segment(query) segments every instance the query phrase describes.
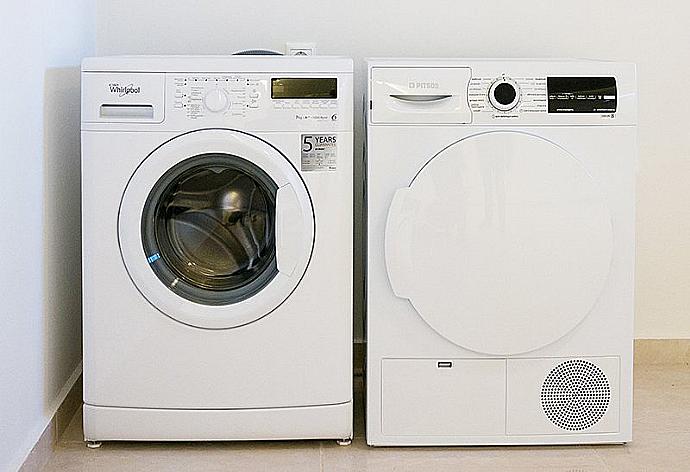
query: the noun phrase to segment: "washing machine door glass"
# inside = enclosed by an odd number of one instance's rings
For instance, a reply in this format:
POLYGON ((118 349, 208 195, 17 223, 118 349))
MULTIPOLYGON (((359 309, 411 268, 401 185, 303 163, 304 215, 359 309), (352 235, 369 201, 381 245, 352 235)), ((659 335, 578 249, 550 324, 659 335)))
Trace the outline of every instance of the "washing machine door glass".
POLYGON ((564 149, 544 139, 520 132, 497 131, 468 137, 449 146, 430 159, 409 184, 395 192, 389 210, 385 233, 385 254, 389 280, 395 295, 408 300, 428 325, 451 342, 476 352, 503 355, 527 352, 542 347, 563 337, 584 319, 597 302, 607 281, 612 259, 613 237, 610 212, 601 188, 579 161, 564 149))
POLYGON ((174 320, 193 326, 212 329, 233 328, 253 322, 269 314, 290 297, 306 272, 314 246, 314 212, 308 190, 299 173, 287 157, 262 139, 239 131, 223 129, 208 129, 183 134, 164 143, 147 156, 133 174, 123 194, 118 217, 118 233, 124 265, 136 288, 151 305, 174 320))
POLYGON ((162 260, 150 266, 164 284, 184 298, 206 305, 221 305, 234 303, 250 297, 266 286, 277 274, 274 221, 277 185, 261 168, 241 157, 227 154, 203 154, 186 159, 166 172, 153 187, 145 204, 141 223, 144 252, 162 260))

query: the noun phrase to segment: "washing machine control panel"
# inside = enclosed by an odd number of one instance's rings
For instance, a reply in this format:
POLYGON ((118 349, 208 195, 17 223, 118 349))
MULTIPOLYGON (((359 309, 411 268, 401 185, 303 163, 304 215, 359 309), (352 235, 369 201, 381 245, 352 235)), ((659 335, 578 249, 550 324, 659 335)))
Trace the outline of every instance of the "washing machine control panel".
POLYGON ((336 77, 313 77, 256 75, 216 74, 186 74, 171 76, 170 100, 173 113, 192 120, 207 119, 215 119, 219 117, 252 119, 272 113, 298 113, 301 119, 313 121, 324 120, 333 120, 339 106, 338 99, 338 81, 336 77))
POLYGON ((260 108, 262 96, 266 93, 266 79, 241 75, 223 74, 191 74, 189 75, 177 75, 172 78, 172 102, 173 110, 179 114, 183 114, 190 119, 197 119, 216 114, 244 117, 252 111, 260 108))

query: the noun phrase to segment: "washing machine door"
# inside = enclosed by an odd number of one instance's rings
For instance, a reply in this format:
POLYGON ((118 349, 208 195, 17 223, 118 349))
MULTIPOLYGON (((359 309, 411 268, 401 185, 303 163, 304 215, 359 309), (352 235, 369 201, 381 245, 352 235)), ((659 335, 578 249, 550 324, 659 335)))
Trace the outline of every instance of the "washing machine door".
POLYGON ((407 299, 430 327, 455 344, 480 353, 507 355, 531 351, 558 340, 580 323, 594 307, 607 281, 612 259, 612 233, 611 214, 602 190, 579 161, 565 150, 547 140, 524 133, 501 131, 475 135, 448 146, 428 161, 408 186, 396 191, 388 213, 385 234, 385 255, 389 279, 395 295, 407 299))
POLYGON ((314 214, 310 196, 298 172, 284 155, 263 140, 242 132, 224 129, 212 129, 187 133, 170 140, 153 151, 134 172, 123 194, 118 221, 118 231, 122 256, 127 271, 140 293, 158 310, 177 321, 200 328, 221 329, 242 326, 264 317, 285 301, 296 288, 307 268, 314 245, 314 214))

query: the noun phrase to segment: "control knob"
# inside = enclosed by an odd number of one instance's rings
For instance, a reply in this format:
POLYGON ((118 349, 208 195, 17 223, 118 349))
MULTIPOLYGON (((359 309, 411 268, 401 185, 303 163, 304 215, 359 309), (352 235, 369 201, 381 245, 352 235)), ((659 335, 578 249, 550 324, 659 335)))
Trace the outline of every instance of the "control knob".
POLYGON ((223 90, 219 88, 214 88, 206 93, 203 100, 205 106, 209 111, 214 112, 219 112, 225 110, 227 106, 228 102, 228 98, 227 93, 223 90))
POLYGON ((517 84, 512 79, 505 77, 501 77, 492 83, 489 89, 489 101, 494 108, 500 111, 508 111, 514 108, 520 101, 520 90, 517 84))

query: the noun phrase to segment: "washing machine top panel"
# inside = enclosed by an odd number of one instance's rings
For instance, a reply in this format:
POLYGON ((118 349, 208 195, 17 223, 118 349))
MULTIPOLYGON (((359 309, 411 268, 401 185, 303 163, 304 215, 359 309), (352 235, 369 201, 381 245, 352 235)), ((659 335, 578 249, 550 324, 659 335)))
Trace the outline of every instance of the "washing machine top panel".
POLYGON ((166 315, 184 324, 211 329, 232 328, 250 323, 268 314, 286 300, 297 286, 308 266, 314 245, 314 211, 309 193, 299 174, 286 157, 265 141, 247 133, 223 128, 185 133, 164 143, 152 152, 134 172, 123 193, 118 220, 118 233, 122 258, 132 282, 151 305, 166 315))
POLYGON ((544 139, 524 132, 495 131, 470 136, 449 146, 428 160, 409 185, 396 191, 389 209, 385 229, 385 258, 388 277, 395 295, 408 300, 427 324, 441 335, 461 347, 485 354, 508 355, 532 351, 558 340, 580 323, 596 304, 608 279, 612 260, 613 238, 610 208, 601 188, 580 162, 564 149, 544 139))
POLYGON ((312 57, 306 58, 271 56, 126 56, 85 59, 82 69, 82 130, 180 131, 212 127, 223 127, 266 132, 277 131, 352 132, 352 60, 344 58, 312 57))

